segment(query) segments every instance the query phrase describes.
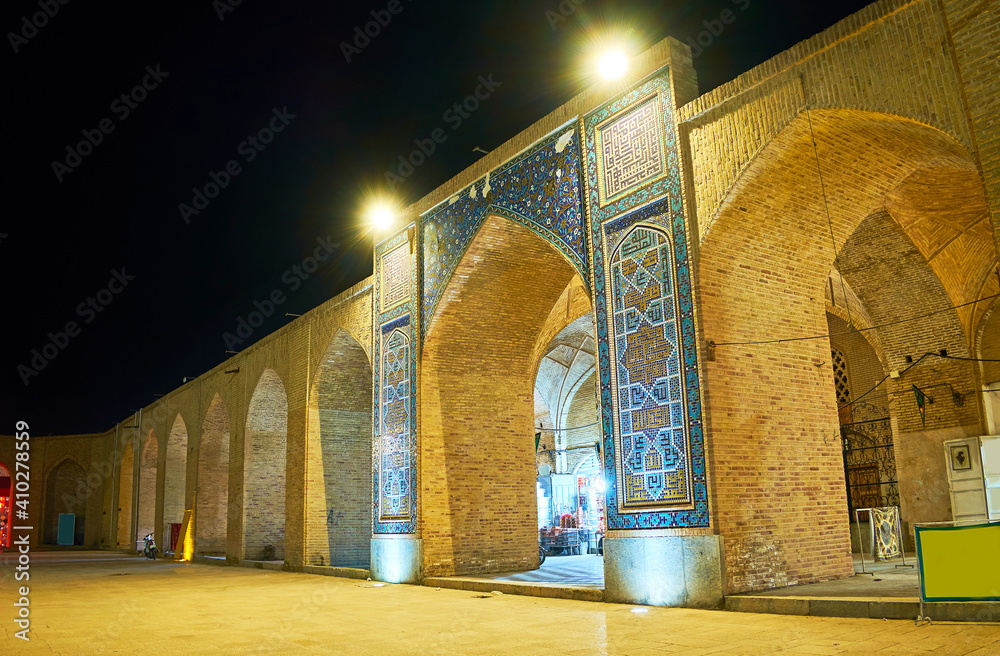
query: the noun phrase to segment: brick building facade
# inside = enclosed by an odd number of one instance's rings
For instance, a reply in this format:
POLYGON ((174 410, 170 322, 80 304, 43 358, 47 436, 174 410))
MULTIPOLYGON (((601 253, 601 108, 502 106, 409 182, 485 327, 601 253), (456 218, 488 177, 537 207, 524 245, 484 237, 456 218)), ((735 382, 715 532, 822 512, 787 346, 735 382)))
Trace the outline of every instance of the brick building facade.
MULTIPOLYGON (((726 594, 849 576, 852 568, 840 426, 857 418, 855 399, 884 410, 890 427, 903 522, 951 519, 942 441, 991 432, 985 387, 1000 380, 995 364, 976 362, 1000 353, 996 235, 1000 218, 1000 131, 998 124, 1000 17, 995 1, 881 0, 710 93, 699 96, 689 48, 670 38, 634 58, 625 82, 593 86, 401 213, 394 233, 375 238, 375 274, 99 436, 36 438, 34 502, 46 510, 35 541, 52 542, 53 515, 73 505, 84 518, 80 544, 125 549, 150 530, 163 545, 169 526, 193 508, 195 553, 237 560, 280 559, 292 571, 315 566, 370 567, 375 579, 417 582, 426 576, 530 569, 537 565, 536 477, 540 461, 571 474, 593 449, 607 480, 606 599, 668 605, 713 606, 726 594), (911 386, 949 391, 920 415, 911 386)), ((0 440, 0 464, 13 462, 13 441, 0 440)))

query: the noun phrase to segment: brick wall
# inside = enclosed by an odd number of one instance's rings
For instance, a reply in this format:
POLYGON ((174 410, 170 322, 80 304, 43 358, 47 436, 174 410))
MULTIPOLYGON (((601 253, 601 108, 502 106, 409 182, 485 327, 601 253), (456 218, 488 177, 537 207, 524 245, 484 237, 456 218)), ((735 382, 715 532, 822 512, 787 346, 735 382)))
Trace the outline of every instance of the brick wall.
MULTIPOLYGON (((136 529, 135 539, 140 541, 146 534, 154 532, 155 528, 157 474, 158 441, 154 432, 150 429, 141 452, 142 454, 139 465, 138 500, 138 523, 136 529)), ((157 544, 162 550, 162 545, 157 544)))
POLYGON ((131 533, 134 453, 133 445, 130 441, 123 450, 119 471, 119 476, 117 500, 117 511, 118 515, 116 547, 120 548, 133 549, 135 545, 132 541, 131 533))
POLYGON ((178 413, 169 431, 165 453, 162 511, 163 534, 161 538, 162 545, 165 550, 169 548, 169 524, 182 522, 185 510, 185 497, 187 473, 188 437, 185 421, 178 413))
POLYGON ((244 452, 244 481, 243 504, 244 558, 252 560, 282 560, 284 556, 286 441, 288 406, 286 394, 281 380, 273 370, 267 368, 259 381, 249 404, 244 452))
POLYGON ((217 393, 209 406, 203 425, 198 452, 197 491, 195 514, 195 553, 199 555, 218 556, 226 554, 226 530, 228 514, 230 424, 228 407, 217 393))
POLYGON ((372 372, 367 354, 358 342, 346 332, 338 331, 325 350, 311 394, 313 416, 310 443, 309 478, 309 525, 306 562, 311 565, 327 565, 351 567, 367 567, 369 563, 372 520, 372 372))
POLYGON ((537 523, 534 445, 534 378, 541 352, 568 321, 548 332, 543 329, 556 303, 575 274, 569 264, 553 249, 531 231, 505 219, 489 217, 461 261, 439 305, 426 340, 421 365, 420 528, 423 539, 425 576, 526 569, 537 566, 537 523))
POLYGON ((66 459, 49 471, 45 491, 45 522, 43 538, 43 544, 57 544, 58 514, 74 513, 76 517, 74 544, 85 544, 84 532, 86 528, 88 516, 86 506, 74 503, 80 484, 86 485, 86 472, 79 463, 71 459, 66 459))

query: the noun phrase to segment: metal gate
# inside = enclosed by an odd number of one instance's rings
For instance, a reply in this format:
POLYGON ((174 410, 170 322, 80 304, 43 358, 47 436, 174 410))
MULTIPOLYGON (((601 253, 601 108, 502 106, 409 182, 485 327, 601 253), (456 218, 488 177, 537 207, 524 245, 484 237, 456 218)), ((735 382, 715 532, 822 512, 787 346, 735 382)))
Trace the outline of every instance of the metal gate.
POLYGON ((841 425, 841 434, 849 514, 853 518, 855 508, 898 506, 900 502, 891 424, 885 408, 866 404, 854 404, 851 408, 851 419, 857 420, 841 425))

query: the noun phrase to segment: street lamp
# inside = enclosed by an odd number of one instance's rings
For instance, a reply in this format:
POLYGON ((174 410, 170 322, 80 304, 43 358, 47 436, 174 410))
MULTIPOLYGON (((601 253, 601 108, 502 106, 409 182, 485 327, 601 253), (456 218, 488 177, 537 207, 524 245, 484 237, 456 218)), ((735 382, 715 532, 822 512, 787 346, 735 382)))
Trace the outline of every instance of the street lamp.
POLYGON ((628 59, 624 53, 618 50, 611 50, 603 54, 600 58, 598 64, 598 70, 602 78, 606 80, 615 80, 621 78, 626 72, 628 65, 628 59))

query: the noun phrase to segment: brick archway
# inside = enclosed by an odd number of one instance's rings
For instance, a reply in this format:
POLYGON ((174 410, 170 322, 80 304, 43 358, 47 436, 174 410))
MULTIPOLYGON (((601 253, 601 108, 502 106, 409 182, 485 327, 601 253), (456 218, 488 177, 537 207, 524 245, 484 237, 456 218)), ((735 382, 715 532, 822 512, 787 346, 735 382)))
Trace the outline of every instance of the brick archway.
MULTIPOLYGON (((822 110, 800 115, 765 147, 737 180, 702 241, 698 278, 704 339, 718 344, 756 342, 827 333, 826 290, 836 248, 839 254, 864 220, 883 208, 909 177, 934 169, 969 170, 971 160, 962 145, 939 130, 899 117, 849 110, 822 110), (822 172, 820 181, 813 134, 822 172)), ((851 575, 837 409, 827 338, 783 343, 718 347, 705 365, 711 426, 710 456, 714 463, 718 528, 725 542, 728 593, 851 575), (739 489, 738 498, 724 491, 739 489)), ((856 292, 858 282, 844 275, 856 292)))
POLYGON ((182 415, 177 413, 167 438, 164 471, 163 504, 161 545, 165 552, 170 550, 170 524, 182 524, 186 507, 188 441, 188 431, 182 415))
POLYGON ((505 218, 488 217, 459 263, 430 322, 421 360, 420 529, 423 540, 425 576, 531 569, 538 565, 533 425, 535 376, 541 352, 565 324, 545 330, 558 301, 577 274, 569 262, 536 233, 505 218))
MULTIPOLYGON (((142 448, 139 466, 138 503, 137 523, 135 537, 136 541, 140 540, 149 533, 155 533, 156 500, 158 476, 158 441, 154 430, 150 430, 142 448)), ((162 546, 162 541, 157 543, 162 546)))
POLYGON ((283 560, 285 537, 285 485, 288 403, 284 385, 274 369, 265 369, 258 382, 249 403, 244 445, 243 542, 243 558, 250 560, 283 560))
POLYGON ((225 556, 227 551, 228 488, 229 476, 230 420, 228 406, 217 392, 211 402, 204 418, 198 452, 198 465, 195 504, 195 554, 205 556, 225 556))
POLYGON ((338 329, 327 346, 311 385, 307 435, 307 489, 305 562, 309 565, 327 565, 347 567, 365 567, 369 566, 372 529, 372 371, 368 356, 359 342, 345 330, 338 329))

